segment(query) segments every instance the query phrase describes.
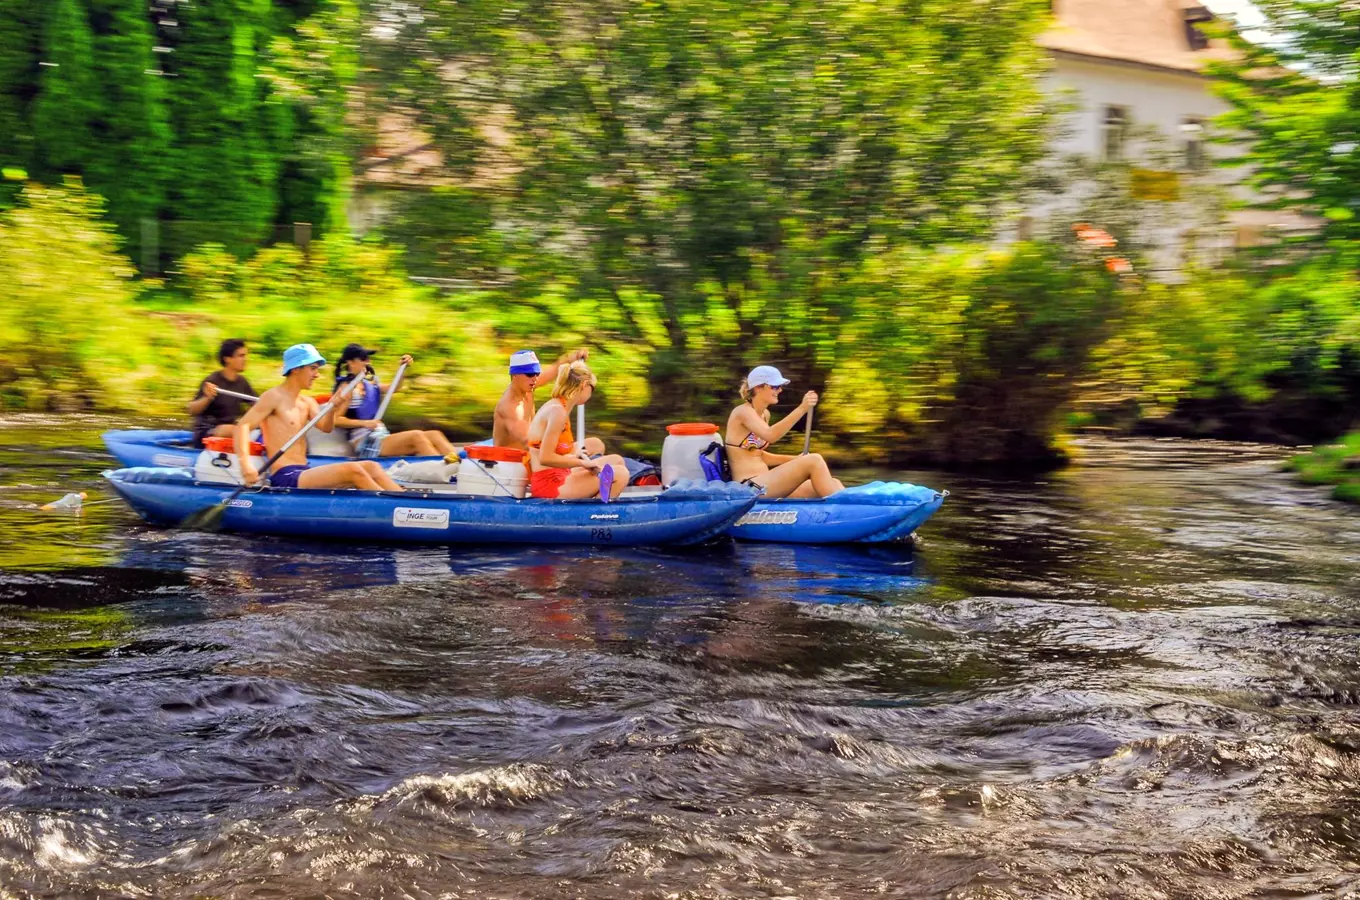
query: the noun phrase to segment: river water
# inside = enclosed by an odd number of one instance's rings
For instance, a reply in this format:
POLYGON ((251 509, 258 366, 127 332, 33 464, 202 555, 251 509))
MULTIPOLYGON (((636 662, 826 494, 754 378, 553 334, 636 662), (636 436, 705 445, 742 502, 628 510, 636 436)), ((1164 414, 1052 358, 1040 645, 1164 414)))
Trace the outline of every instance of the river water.
POLYGON ((355 548, 147 529, 117 502, 74 515, 37 512, 32 505, 80 488, 100 499, 99 420, 24 418, 0 428, 0 897, 706 898, 711 897, 1334 897, 1360 892, 1360 514, 1279 474, 1279 448, 1175 441, 1082 441, 1082 464, 1035 480, 886 472, 954 492, 914 549, 721 546, 689 552, 355 548))

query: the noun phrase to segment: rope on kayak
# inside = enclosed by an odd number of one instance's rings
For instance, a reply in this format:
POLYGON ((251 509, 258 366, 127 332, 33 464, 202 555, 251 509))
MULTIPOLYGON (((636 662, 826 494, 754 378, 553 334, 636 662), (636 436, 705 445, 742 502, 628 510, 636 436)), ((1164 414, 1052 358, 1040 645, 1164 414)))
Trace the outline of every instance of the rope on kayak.
POLYGON ((505 485, 500 482, 491 471, 478 460, 466 455, 466 450, 461 456, 467 461, 471 462, 485 474, 502 490, 511 498, 516 498, 516 494, 508 489, 505 485))

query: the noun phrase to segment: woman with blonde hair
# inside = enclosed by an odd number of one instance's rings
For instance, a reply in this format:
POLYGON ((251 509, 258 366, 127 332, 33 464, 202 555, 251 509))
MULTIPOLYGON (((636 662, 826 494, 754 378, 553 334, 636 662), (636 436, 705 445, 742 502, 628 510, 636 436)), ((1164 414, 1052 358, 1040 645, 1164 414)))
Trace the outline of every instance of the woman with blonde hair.
POLYGON ((538 498, 582 499, 598 496, 607 501, 617 496, 627 484, 628 473, 622 457, 609 455, 591 459, 577 453, 569 423, 572 410, 590 399, 597 379, 584 361, 578 360, 560 365, 550 400, 539 409, 530 424, 527 436, 530 468, 530 494, 538 498))
POLYGON ((783 388, 788 382, 774 366, 757 366, 742 381, 739 392, 744 402, 729 414, 724 440, 733 478, 744 483, 763 486, 768 498, 811 498, 824 497, 844 489, 844 485, 832 476, 823 457, 817 453, 795 456, 772 454, 767 448, 785 436, 795 424, 818 403, 818 395, 813 390, 806 393, 801 404, 782 420, 771 426, 769 408, 776 403, 783 388))

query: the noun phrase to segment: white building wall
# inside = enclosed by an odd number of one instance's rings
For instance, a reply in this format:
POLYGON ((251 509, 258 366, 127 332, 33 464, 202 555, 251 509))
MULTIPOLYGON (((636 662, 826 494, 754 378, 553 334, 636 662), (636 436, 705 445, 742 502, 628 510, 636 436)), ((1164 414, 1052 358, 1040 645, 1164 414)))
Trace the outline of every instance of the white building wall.
MULTIPOLYGON (((1075 107, 1064 116, 1060 136, 1052 148, 1056 158, 1079 155, 1096 161, 1105 158, 1105 121, 1107 106, 1122 107, 1127 117, 1128 136, 1121 156, 1135 166, 1161 172, 1176 172, 1183 200, 1167 201, 1158 218, 1162 223, 1145 224, 1143 237, 1150 245, 1151 276, 1175 281, 1187 263, 1190 244, 1205 262, 1226 253, 1239 238, 1240 223, 1235 212, 1227 225, 1205 234, 1204 221, 1212 216, 1205 197, 1190 190, 1192 173, 1186 167, 1185 144, 1191 136, 1183 127, 1189 119, 1204 123, 1204 130, 1196 135, 1206 160, 1223 155, 1226 148, 1204 142, 1213 119, 1227 110, 1226 104, 1211 92, 1209 80, 1194 73, 1110 60, 1090 59, 1057 52, 1046 84, 1050 92, 1075 107), (1157 148, 1139 141, 1139 132, 1152 128, 1158 133, 1157 148)), ((1050 220, 1058 210, 1072 207, 1071 197, 1039 199, 1026 213, 1029 223, 1050 220)), ((1234 195, 1237 172, 1207 165, 1192 176, 1199 182, 1227 186, 1234 195)), ((1032 229, 1023 226, 1016 231, 1023 236, 1032 229)))
POLYGON ((1174 146, 1179 147, 1183 139, 1181 125, 1187 117, 1208 121, 1227 110, 1226 105, 1210 92, 1208 80, 1201 76, 1112 61, 1090 61, 1061 55, 1056 57, 1047 83, 1054 93, 1073 92, 1079 108, 1065 120, 1072 133, 1053 148, 1060 153, 1078 153, 1098 158, 1103 151, 1103 119, 1106 106, 1115 105, 1127 108, 1134 126, 1153 126, 1174 146))

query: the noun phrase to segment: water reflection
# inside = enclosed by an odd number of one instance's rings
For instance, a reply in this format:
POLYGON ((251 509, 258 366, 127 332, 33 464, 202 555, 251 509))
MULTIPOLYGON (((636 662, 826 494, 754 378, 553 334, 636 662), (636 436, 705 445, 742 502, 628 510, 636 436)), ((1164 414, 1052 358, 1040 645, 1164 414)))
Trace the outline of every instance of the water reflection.
POLYGON ((1035 896, 1343 895, 1354 887, 1360 829, 1360 681, 1353 655, 1360 614, 1360 517, 1275 473, 1273 450, 1200 445, 1091 442, 1084 465, 1035 482, 960 476, 919 549, 724 545, 692 551, 360 547, 159 531, 110 514, 84 548, 70 534, 11 530, 57 543, 34 565, 0 571, 0 884, 23 895, 249 896, 263 883, 282 896, 621 897, 726 893, 755 896, 1035 896))

